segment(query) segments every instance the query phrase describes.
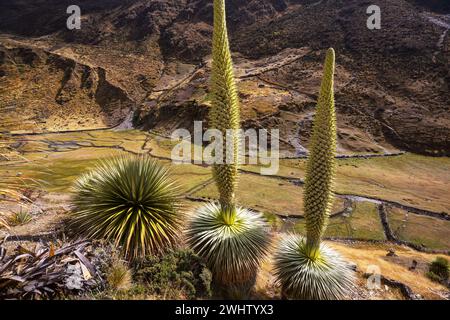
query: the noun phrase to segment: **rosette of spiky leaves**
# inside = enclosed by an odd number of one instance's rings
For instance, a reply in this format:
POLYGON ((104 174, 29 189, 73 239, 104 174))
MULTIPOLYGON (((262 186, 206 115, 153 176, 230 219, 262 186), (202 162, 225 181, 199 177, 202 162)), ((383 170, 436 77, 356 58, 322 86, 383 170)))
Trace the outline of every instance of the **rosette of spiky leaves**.
POLYGON ((354 274, 346 262, 342 259, 338 253, 325 244, 321 243, 316 252, 316 256, 313 260, 310 255, 310 251, 306 239, 298 235, 289 235, 282 240, 274 257, 275 274, 281 284, 283 292, 288 297, 301 300, 335 300, 344 298, 347 293, 352 289, 354 278, 354 274))
POLYGON ((121 156, 101 161, 95 169, 79 178, 76 182, 72 201, 73 209, 69 226, 76 234, 95 239, 109 239, 122 248, 126 257, 131 260, 150 254, 157 253, 174 244, 180 229, 180 198, 177 185, 170 179, 168 169, 155 160, 145 156, 121 156))
POLYGON ((223 139, 222 152, 222 163, 216 163, 213 167, 213 173, 220 195, 220 202, 223 207, 234 207, 235 197, 235 191, 238 179, 239 143, 240 114, 239 105, 235 81, 227 31, 225 4, 225 0, 214 0, 214 22, 212 64, 212 74, 211 83, 212 103, 209 117, 211 129, 216 129, 222 132, 223 139))
POLYGON ((312 250, 319 246, 320 240, 327 226, 331 208, 333 203, 333 181, 335 174, 336 138, 336 121, 334 97, 334 83, 335 53, 333 49, 328 49, 326 56, 323 78, 313 126, 313 130, 310 145, 310 152, 307 164, 304 197, 304 210, 305 214, 308 243, 312 250))
POLYGON ((260 214, 238 207, 225 213, 219 204, 209 203, 197 209, 188 224, 187 241, 195 253, 204 258, 208 266, 213 273, 214 281, 219 284, 226 285, 236 285, 246 283, 256 275, 261 261, 266 255, 270 245, 269 226, 260 214))

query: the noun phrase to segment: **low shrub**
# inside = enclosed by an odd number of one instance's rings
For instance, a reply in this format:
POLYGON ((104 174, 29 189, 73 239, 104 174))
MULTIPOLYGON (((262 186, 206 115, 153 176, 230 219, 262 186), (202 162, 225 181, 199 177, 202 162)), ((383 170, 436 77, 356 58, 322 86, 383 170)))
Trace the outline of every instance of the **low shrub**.
POLYGON ((439 276, 432 272, 428 271, 426 274, 427 277, 431 280, 435 282, 441 282, 442 280, 439 276))
POLYGON ((8 221, 9 226, 19 226, 24 225, 30 222, 32 219, 33 218, 31 214, 27 211, 22 208, 17 212, 15 212, 10 215, 8 221))
POLYGON ((106 274, 106 278, 108 286, 108 288, 114 292, 121 292, 128 291, 132 286, 132 275, 131 271, 125 261, 123 261, 118 258, 114 258, 111 262, 111 264, 107 270, 106 274))
POLYGON ((135 269, 134 278, 135 282, 143 285, 147 294, 161 296, 165 299, 189 298, 190 299, 208 297, 212 295, 211 288, 212 274, 202 261, 200 257, 196 255, 190 250, 182 250, 170 251, 164 255, 151 255, 135 264, 134 269, 135 269))
POLYGON ((445 281, 449 278, 450 268, 448 260, 442 257, 437 257, 429 266, 429 271, 427 275, 431 280, 439 282, 444 281, 445 281))

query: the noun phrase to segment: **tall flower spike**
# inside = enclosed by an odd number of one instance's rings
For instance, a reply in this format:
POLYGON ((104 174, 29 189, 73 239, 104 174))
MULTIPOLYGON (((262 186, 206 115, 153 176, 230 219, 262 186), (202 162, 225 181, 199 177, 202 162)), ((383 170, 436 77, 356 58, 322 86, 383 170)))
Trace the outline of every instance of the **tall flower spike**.
POLYGON ((267 222, 262 215, 237 206, 235 200, 235 192, 238 180, 239 140, 240 119, 239 114, 239 106, 226 27, 225 0, 214 0, 214 15, 213 56, 211 90, 212 96, 212 106, 210 114, 210 128, 219 130, 226 139, 223 143, 221 154, 225 163, 213 165, 213 173, 220 195, 220 205, 216 203, 209 203, 197 208, 188 223, 186 234, 186 241, 196 254, 203 258, 212 272, 214 283, 229 297, 238 292, 247 294, 252 287, 262 259, 266 257, 270 242, 269 228, 267 222))
POLYGON ((313 256, 320 244, 320 241, 327 226, 331 208, 333 203, 333 181, 335 173, 336 137, 336 121, 334 97, 334 83, 335 53, 333 49, 329 49, 327 52, 321 89, 316 112, 310 146, 310 153, 307 166, 304 199, 304 206, 307 230, 307 242, 313 256))
POLYGON ((225 4, 225 0, 214 0, 214 23, 213 46, 212 78, 211 82, 212 98, 212 107, 210 113, 210 127, 221 131, 224 137, 222 149, 223 160, 223 164, 215 164, 213 168, 213 174, 219 190, 221 207, 226 211, 234 211, 235 205, 235 191, 237 184, 238 177, 239 141, 238 130, 240 127, 240 116, 238 99, 227 32, 225 4), (232 130, 227 134, 227 130, 232 130))
POLYGON ((314 123, 310 146, 310 155, 308 159, 304 201, 307 232, 307 238, 297 235, 291 235, 281 240, 278 248, 274 256, 274 270, 277 278, 282 287, 283 293, 288 297, 296 299, 323 300, 343 299, 351 292, 354 282, 354 274, 340 254, 320 241, 326 228, 333 200, 333 178, 335 174, 336 136, 336 118, 334 104, 333 82, 335 63, 335 54, 333 49, 329 49, 326 58, 322 83, 314 123))

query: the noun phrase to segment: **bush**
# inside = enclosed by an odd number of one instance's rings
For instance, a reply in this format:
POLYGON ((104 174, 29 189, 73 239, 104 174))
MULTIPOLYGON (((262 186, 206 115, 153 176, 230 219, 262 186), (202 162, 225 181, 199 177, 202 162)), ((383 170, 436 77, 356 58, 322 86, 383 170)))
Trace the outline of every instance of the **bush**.
POLYGON ((429 270, 426 274, 427 277, 431 280, 435 282, 441 282, 442 280, 439 276, 434 273, 430 271, 429 270))
POLYGON ((84 236, 91 239, 106 239, 114 241, 115 245, 122 247, 126 257, 130 260, 161 252, 175 243, 180 231, 179 201, 180 197, 177 186, 170 180, 168 170, 157 161, 145 156, 118 157, 103 161, 92 171, 79 178, 75 185, 75 194, 72 201, 73 205, 73 210, 69 227, 77 236, 84 236))
POLYGON ((449 277, 449 261, 442 257, 437 257, 429 266, 429 271, 427 274, 430 279, 437 282, 446 281, 449 277))
POLYGON ((145 286, 146 293, 160 295, 165 299, 186 297, 191 299, 196 298, 210 297, 212 295, 211 288, 211 283, 212 277, 211 273, 206 267, 199 256, 195 255, 191 250, 179 250, 170 252, 161 256, 152 255, 148 256, 143 260, 135 264, 135 281, 140 283, 145 286))

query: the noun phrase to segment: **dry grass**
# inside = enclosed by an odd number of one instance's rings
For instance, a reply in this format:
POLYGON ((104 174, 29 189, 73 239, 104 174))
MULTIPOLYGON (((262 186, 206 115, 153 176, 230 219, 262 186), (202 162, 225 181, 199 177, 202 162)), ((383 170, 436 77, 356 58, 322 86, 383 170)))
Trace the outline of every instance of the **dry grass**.
POLYGON ((389 158, 379 158, 367 160, 358 160, 342 161, 338 170, 337 183, 337 190, 342 193, 360 194, 398 202, 415 207, 440 212, 450 212, 450 190, 448 187, 448 181, 450 181, 450 158, 434 158, 408 154, 399 157, 389 158))
POLYGON ((0 217, 0 229, 4 228, 9 229, 10 227, 6 219, 2 217, 0 217))
POLYGON ((108 284, 109 289, 116 293, 117 292, 122 292, 130 290, 132 286, 132 275, 131 271, 125 262, 116 257, 115 256, 112 260, 111 264, 107 271, 106 279, 108 284))
POLYGON ((409 286, 416 293, 421 295, 426 299, 443 299, 437 292, 445 292, 447 289, 443 286, 434 282, 427 278, 424 270, 409 271, 408 266, 414 259, 423 264, 431 262, 438 255, 421 253, 408 248, 389 245, 383 245, 357 244, 353 245, 331 242, 329 244, 341 253, 345 257, 349 260, 357 264, 358 268, 362 273, 366 272, 369 266, 379 266, 381 273, 385 277, 399 281, 409 286), (388 249, 394 247, 397 255, 405 261, 406 260, 409 264, 402 264, 398 263, 398 259, 390 258, 386 256, 388 249))
MULTIPOLYGON (((0 172, 0 228, 5 228, 9 229, 9 227, 28 223, 31 219, 31 217, 28 213, 23 211, 27 205, 26 201, 27 199, 23 196, 22 191, 25 187, 32 185, 36 181, 22 177, 21 173, 12 173, 8 171, 0 172), (4 208, 2 204, 8 201, 16 202, 20 207, 20 211, 14 213, 8 217, 5 216, 4 208)), ((4 168, 7 166, 15 165, 21 162, 27 162, 27 159, 22 156, 11 147, 13 141, 9 135, 1 134, 0 132, 0 168, 4 168)), ((1 127, 4 123, 0 123, 1 127)), ((1 107, 0 110, 4 110, 1 107)))

